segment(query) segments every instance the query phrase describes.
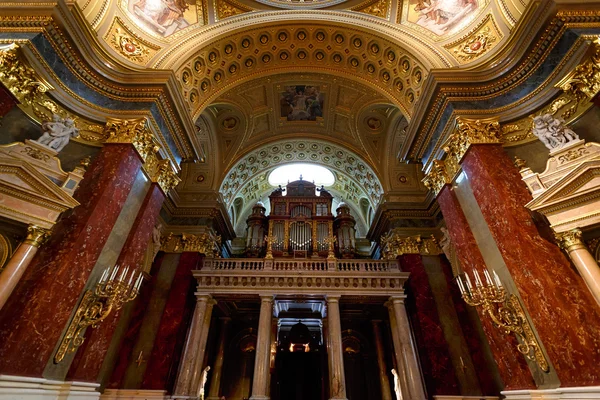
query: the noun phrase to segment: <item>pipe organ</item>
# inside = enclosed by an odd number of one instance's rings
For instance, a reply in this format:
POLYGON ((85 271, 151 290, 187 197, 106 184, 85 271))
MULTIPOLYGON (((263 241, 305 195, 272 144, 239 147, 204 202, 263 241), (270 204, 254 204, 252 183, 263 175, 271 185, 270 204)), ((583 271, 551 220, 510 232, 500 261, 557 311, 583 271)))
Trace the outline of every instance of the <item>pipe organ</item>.
POLYGON ((329 246, 328 238, 339 235, 335 249, 339 257, 347 257, 354 254, 354 219, 350 214, 350 210, 343 202, 337 210, 338 217, 333 217, 332 211, 333 196, 324 187, 318 188, 312 183, 301 179, 287 184, 285 188, 280 187, 273 191, 269 197, 271 212, 269 216, 265 215, 263 204, 259 202, 253 208, 252 214, 247 218, 247 225, 246 256, 251 257, 262 257, 267 251, 266 235, 271 238, 271 249, 273 256, 301 258, 310 257, 320 257, 324 258, 328 256, 329 246), (339 216, 341 220, 338 224, 337 220, 339 216))

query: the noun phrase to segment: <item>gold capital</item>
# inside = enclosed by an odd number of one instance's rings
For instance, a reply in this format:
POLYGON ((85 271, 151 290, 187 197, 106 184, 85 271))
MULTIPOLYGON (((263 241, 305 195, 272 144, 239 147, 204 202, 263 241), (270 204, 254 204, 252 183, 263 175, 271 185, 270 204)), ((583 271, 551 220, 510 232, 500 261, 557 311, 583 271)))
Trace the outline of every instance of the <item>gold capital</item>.
POLYGON ((24 242, 38 248, 45 243, 51 234, 50 230, 45 229, 34 225, 29 225, 27 229, 27 234, 26 238, 24 242))
POLYGON ((572 246, 584 246, 582 239, 581 241, 582 234, 581 230, 576 228, 569 231, 559 233, 555 233, 555 237, 558 243, 560 248, 568 251, 572 246))
POLYGON ((436 197, 442 189, 446 184, 451 184, 452 180, 451 176, 448 173, 445 162, 440 160, 434 160, 431 170, 428 173, 423 180, 423 182, 427 188, 433 191, 436 197))
POLYGON ((53 87, 43 82, 34 69, 27 65, 23 61, 19 52, 20 46, 14 43, 5 49, 0 50, 0 80, 18 100, 22 104, 30 105, 41 98, 43 94, 53 87))
POLYGON ((573 96, 578 102, 584 99, 592 100, 600 91, 600 39, 596 39, 591 47, 586 58, 561 82, 558 85, 563 91, 573 96))
POLYGON ((452 175, 458 171, 462 159, 471 145, 476 144, 487 144, 500 143, 501 133, 500 125, 497 119, 475 120, 457 117, 457 128, 444 145, 444 150, 448 155, 445 160, 448 171, 452 175))
POLYGON ((432 236, 429 238, 423 238, 419 235, 403 237, 391 230, 388 234, 381 237, 382 257, 384 259, 392 260, 401 255, 407 254, 438 255, 442 253, 442 251, 438 244, 438 241, 432 236))

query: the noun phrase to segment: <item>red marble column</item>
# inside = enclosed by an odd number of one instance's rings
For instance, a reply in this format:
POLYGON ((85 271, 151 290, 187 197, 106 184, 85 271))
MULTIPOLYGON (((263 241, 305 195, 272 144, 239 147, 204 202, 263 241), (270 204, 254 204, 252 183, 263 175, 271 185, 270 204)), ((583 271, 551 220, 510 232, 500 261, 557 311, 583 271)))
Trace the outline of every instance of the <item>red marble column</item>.
POLYGON ((189 326, 196 301, 194 293, 196 286, 196 280, 192 277, 191 271, 202 268, 202 263, 204 256, 199 253, 186 252, 182 253, 161 320, 158 331, 142 384, 142 389, 153 390, 165 390, 171 393, 173 387, 186 338, 186 334, 189 326))
POLYGON ((441 256, 441 265, 451 297, 452 302, 457 315, 460 326, 472 360, 479 383, 480 388, 484 396, 498 396, 500 389, 496 387, 490 368, 483 368, 479 367, 487 364, 482 344, 480 338, 467 310, 468 305, 462 299, 459 288, 453 276, 450 264, 444 256, 441 256))
MULTIPOLYGON (((476 308, 480 318, 494 358, 498 366, 499 372, 505 386, 505 390, 527 389, 536 388, 535 383, 523 355, 516 350, 517 342, 513 335, 505 335, 497 328, 493 324, 489 317, 481 312, 481 308, 476 308)), ((482 275, 485 268, 485 263, 456 196, 448 184, 439 193, 437 199, 453 244, 455 245, 458 258, 464 271, 471 274, 477 269, 482 275)))
POLYGON ((494 145, 472 145, 463 159, 462 166, 469 180, 475 197, 512 277, 563 386, 587 386, 600 384, 600 348, 597 344, 600 337, 600 310, 590 292, 557 245, 548 241, 541 236, 528 209, 524 206, 532 199, 517 170, 500 144, 494 145))
MULTIPOLYGON (((118 265, 139 269, 143 261, 159 213, 165 198, 163 191, 158 184, 153 183, 148 191, 130 231, 117 261, 118 265)), ((79 348, 67 376, 67 380, 93 382, 97 381, 99 372, 111 342, 112 336, 118 324, 121 310, 116 310, 111 314, 96 328, 88 328, 87 337, 83 346, 79 348)))
POLYGON ((406 254, 399 257, 400 270, 411 273, 407 283, 407 310, 412 323, 413 332, 415 336, 428 395, 432 396, 441 395, 459 395, 460 391, 447 344, 442 328, 433 294, 421 255, 417 254, 406 254))
POLYGON ((0 118, 6 115, 17 103, 16 99, 12 95, 8 89, 1 84, 0 85, 0 118))
POLYGON ((41 377, 47 362, 52 358, 54 349, 57 344, 81 293, 119 215, 143 162, 131 144, 106 144, 91 164, 74 196, 81 204, 64 215, 54 228, 49 241, 36 256, 0 314, 0 374, 41 377))
POLYGON ((159 252, 156 257, 152 265, 150 273, 150 280, 145 282, 142 286, 138 297, 135 301, 134 309, 130 318, 127 329, 120 347, 116 363, 109 381, 107 387, 112 389, 121 388, 129 364, 135 361, 137 354, 132 354, 133 348, 137 340, 147 307, 156 284, 158 273, 165 255, 163 252, 159 252))

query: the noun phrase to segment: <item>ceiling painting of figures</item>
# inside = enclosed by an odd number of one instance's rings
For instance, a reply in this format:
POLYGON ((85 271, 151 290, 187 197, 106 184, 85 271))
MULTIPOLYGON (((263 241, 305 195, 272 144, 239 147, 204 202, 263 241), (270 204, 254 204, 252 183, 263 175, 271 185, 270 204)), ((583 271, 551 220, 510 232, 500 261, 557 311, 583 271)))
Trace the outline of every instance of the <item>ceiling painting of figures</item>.
POLYGON ((480 7, 481 0, 408 0, 405 15, 406 20, 419 26, 439 36, 449 35, 463 29, 470 23, 480 7))
POLYGON ((292 86, 286 86, 280 94, 281 118, 290 121, 315 121, 323 118, 323 110, 324 96, 319 86, 303 85, 294 85, 292 86))
POLYGON ((196 0, 123 0, 121 5, 126 6, 126 11, 129 17, 141 26, 148 32, 158 37, 167 38, 185 29, 198 23, 202 18, 202 8, 196 4, 196 0))

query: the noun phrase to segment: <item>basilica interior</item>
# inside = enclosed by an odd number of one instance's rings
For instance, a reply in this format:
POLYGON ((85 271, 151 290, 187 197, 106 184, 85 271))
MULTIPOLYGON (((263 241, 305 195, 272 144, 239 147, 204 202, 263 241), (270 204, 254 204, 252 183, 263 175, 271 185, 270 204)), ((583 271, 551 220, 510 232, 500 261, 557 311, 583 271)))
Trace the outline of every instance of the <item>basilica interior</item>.
POLYGON ((600 397, 600 0, 31 0, 0 3, 0 400, 586 400, 600 397))

